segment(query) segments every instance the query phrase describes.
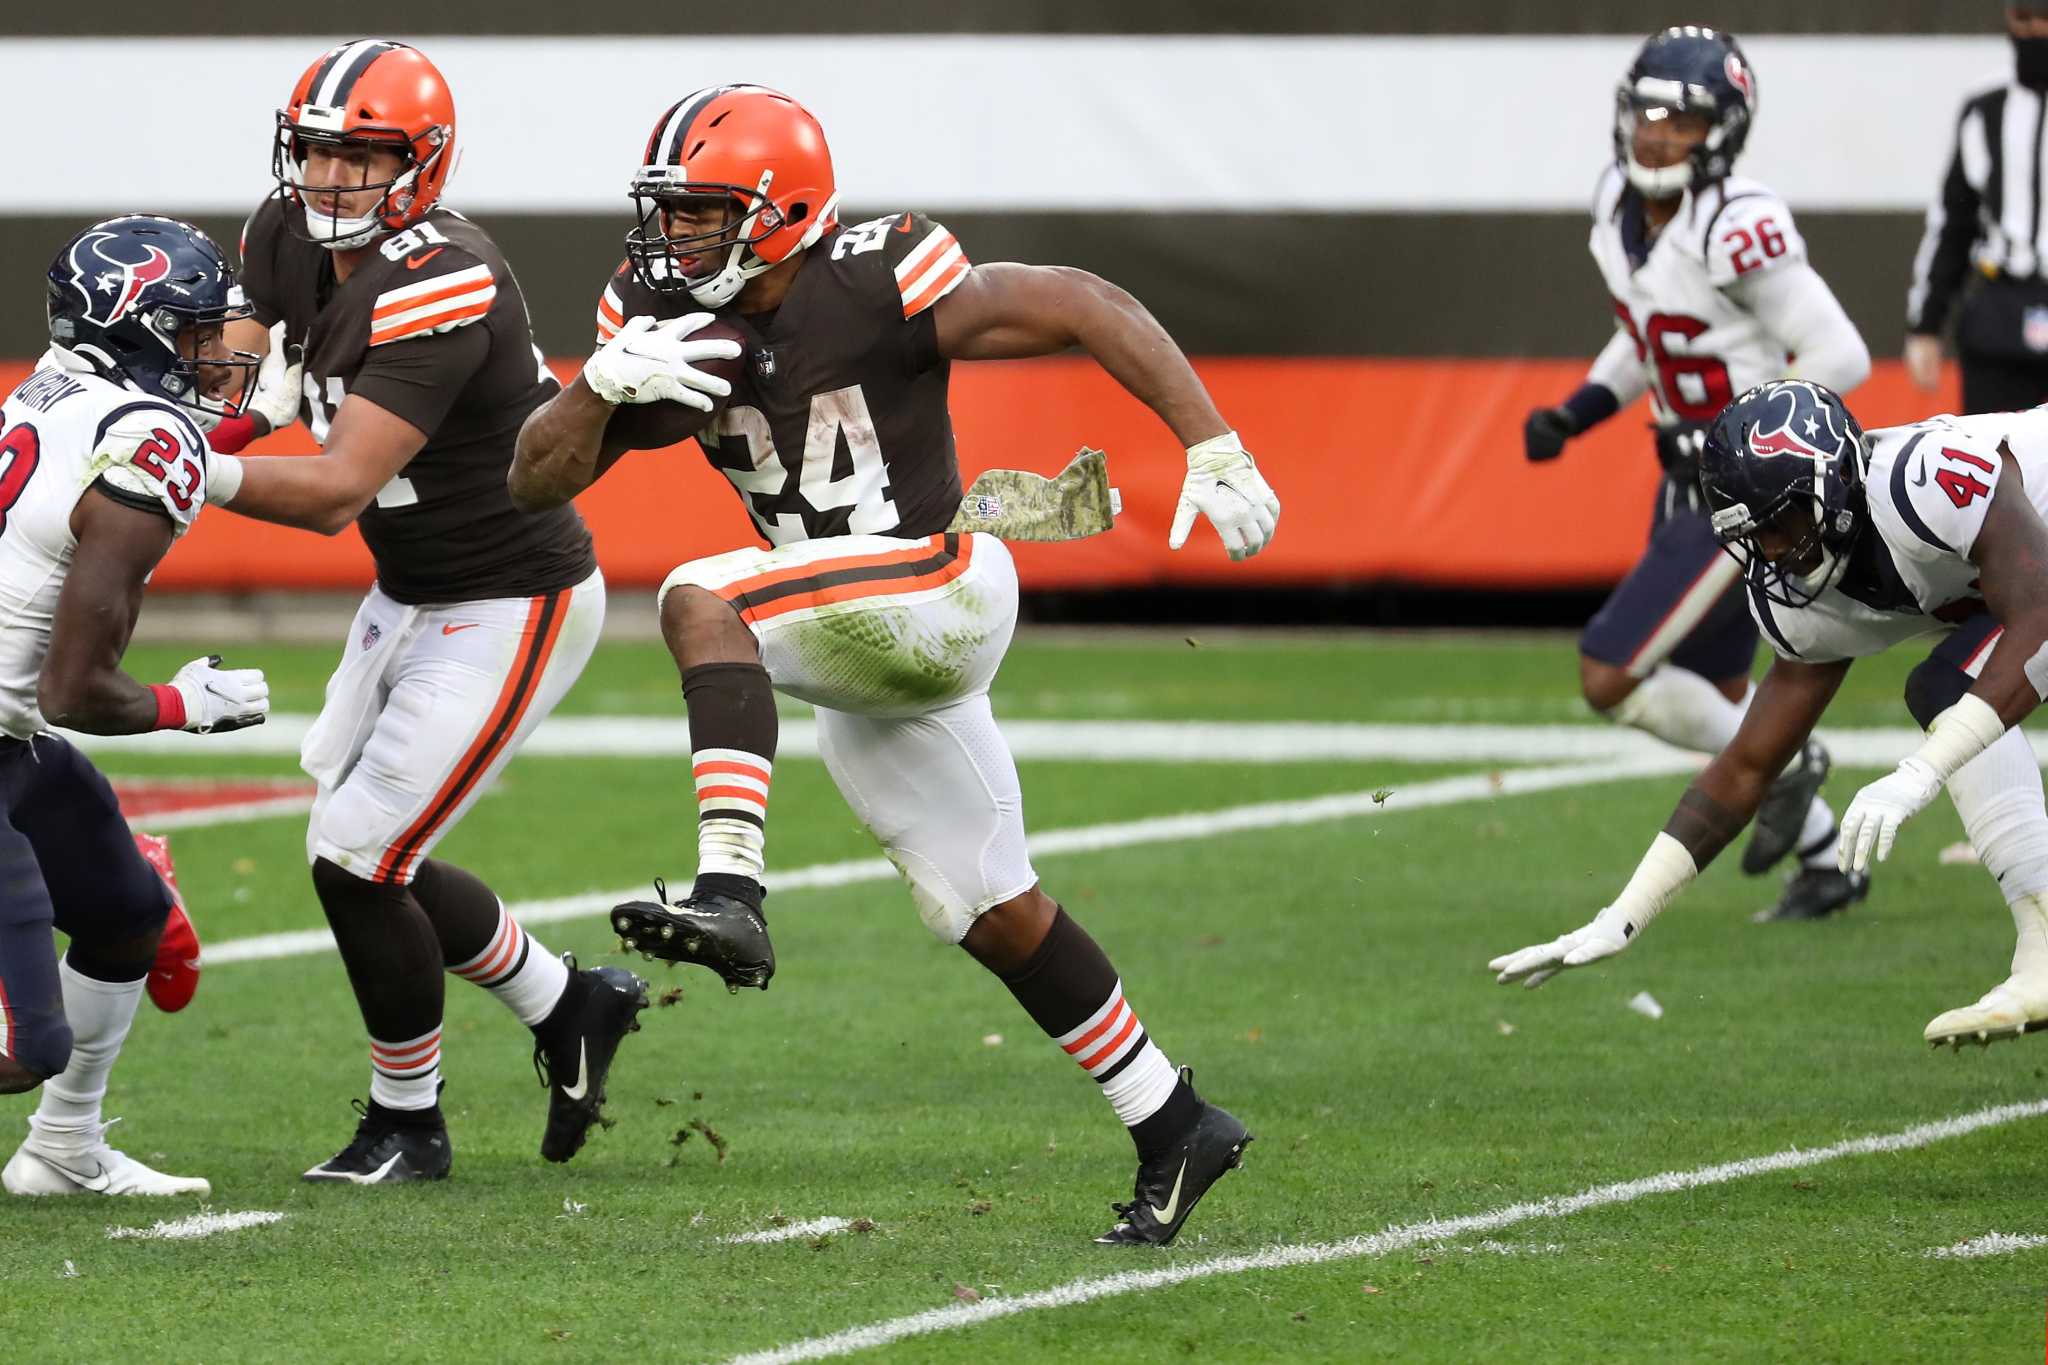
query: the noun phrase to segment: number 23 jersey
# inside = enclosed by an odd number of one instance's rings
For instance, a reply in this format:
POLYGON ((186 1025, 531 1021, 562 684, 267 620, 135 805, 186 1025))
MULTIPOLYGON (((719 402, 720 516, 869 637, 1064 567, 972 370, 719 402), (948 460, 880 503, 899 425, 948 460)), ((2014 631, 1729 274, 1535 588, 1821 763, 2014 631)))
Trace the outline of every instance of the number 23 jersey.
MULTIPOLYGON (((866 533, 915 539, 943 531, 955 515, 962 493, 947 395, 950 365, 939 353, 932 307, 966 277, 972 267, 950 231, 915 212, 901 212, 825 233, 810 249, 779 309, 757 314, 721 313, 750 340, 732 396, 698 441, 708 460, 733 482, 762 536, 776 546, 829 536, 866 533)), ((657 293, 622 265, 602 294, 596 319, 600 345, 631 316, 669 318, 703 310, 687 296, 657 293)), ((646 429, 654 446, 660 419, 621 407, 607 435, 646 429)))
POLYGON ((1806 259, 1806 249, 1784 201, 1758 182, 1732 177, 1684 195, 1674 216, 1653 241, 1646 244, 1642 201, 1617 168, 1609 167, 1596 190, 1589 247, 1613 301, 1618 326, 1630 336, 1644 369, 1658 425, 1709 421, 1740 392, 1786 375, 1789 359, 1783 346, 1733 294, 1745 283, 1806 259))

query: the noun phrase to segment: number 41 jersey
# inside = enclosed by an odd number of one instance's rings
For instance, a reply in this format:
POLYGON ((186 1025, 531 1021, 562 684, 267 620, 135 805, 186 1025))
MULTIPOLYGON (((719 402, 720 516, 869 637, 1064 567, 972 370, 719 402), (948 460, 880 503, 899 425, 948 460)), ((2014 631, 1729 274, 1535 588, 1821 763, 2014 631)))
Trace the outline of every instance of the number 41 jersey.
POLYGON ((1609 167, 1596 192, 1589 246, 1613 300, 1618 325, 1631 336, 1645 373, 1658 425, 1709 421, 1737 394, 1786 374, 1789 360, 1784 347, 1730 291, 1769 272, 1806 261, 1806 250, 1785 201, 1757 182, 1731 177, 1684 196, 1674 216, 1653 242, 1645 243, 1642 200, 1617 168, 1609 167))
POLYGON ((46 728, 37 701, 38 684, 58 601, 77 545, 70 521, 79 501, 92 488, 121 503, 167 517, 176 536, 190 528, 204 506, 207 448, 203 435, 188 416, 169 403, 114 384, 53 348, 0 406, 0 733, 24 739, 46 728))
MULTIPOLYGON (((943 531, 957 512, 962 493, 947 395, 950 365, 939 353, 932 306, 958 286, 972 268, 950 231, 915 212, 901 212, 825 233, 812 247, 778 310, 756 314, 722 313, 749 338, 742 377, 718 418, 697 438, 708 459, 735 485, 763 537, 776 546, 828 536, 866 533, 915 539, 943 531)), ((665 319, 701 310, 686 294, 668 295, 645 288, 628 265, 622 265, 602 294, 597 315, 598 342, 606 342, 630 316, 665 319)))

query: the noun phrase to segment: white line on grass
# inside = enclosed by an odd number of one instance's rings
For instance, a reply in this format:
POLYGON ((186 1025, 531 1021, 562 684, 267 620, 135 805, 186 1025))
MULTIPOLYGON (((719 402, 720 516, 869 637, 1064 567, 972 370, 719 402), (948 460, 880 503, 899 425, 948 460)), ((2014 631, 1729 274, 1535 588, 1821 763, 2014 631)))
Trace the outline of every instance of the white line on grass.
POLYGON ((229 804, 141 814, 128 819, 132 827, 150 833, 160 833, 184 829, 245 822, 306 813, 313 807, 312 795, 293 795, 229 804))
POLYGON ((1038 1309, 1068 1307, 1121 1295, 1160 1289, 1207 1277, 1387 1255, 1404 1249, 1497 1230, 1532 1219, 1561 1218, 1593 1209, 1629 1203, 1650 1195, 1673 1193, 1822 1164, 1846 1157, 1915 1149, 2014 1121, 2048 1115, 2048 1099, 1989 1108, 1887 1134, 1850 1140, 1811 1150, 1790 1149, 1764 1156, 1590 1188, 1572 1195, 1515 1204, 1486 1213, 1406 1224, 1336 1242, 1273 1246, 1260 1251, 1077 1280, 1034 1293, 955 1304, 732 1358, 726 1365, 785 1365, 846 1355, 912 1337, 964 1328, 1038 1309))
POLYGON ((752 1244, 771 1243, 831 1233, 851 1226, 850 1220, 836 1216, 829 1216, 725 1237, 721 1240, 733 1244, 752 1244))
POLYGON ((220 1233, 276 1223, 286 1218, 282 1212, 261 1211, 224 1212, 203 1212, 171 1221, 158 1221, 148 1228, 124 1227, 108 1227, 107 1234, 108 1239, 183 1240, 204 1238, 220 1233))
POLYGON ((2048 1236, 2029 1234, 2009 1234, 1994 1232, 1949 1246, 1931 1248, 1923 1253, 1926 1257, 1936 1259, 1972 1259, 2013 1253, 2048 1246, 2048 1236))
MULTIPOLYGON (((1643 758, 1671 751, 1652 737, 1617 726, 1589 724, 1406 724, 1018 719, 1003 722, 1004 733, 1017 759, 1044 761, 1273 763, 1371 761, 1539 763, 1643 758)), ((679 716, 552 717, 520 749, 521 756, 585 758, 686 758, 691 751, 686 720, 679 716)), ((164 731, 132 736, 67 736, 91 753, 296 756, 312 716, 279 713, 262 725, 214 737, 164 731)), ((1822 731, 1839 767, 1891 767, 1924 737, 1908 727, 1822 731)), ((816 724, 789 717, 781 722, 778 752, 781 757, 817 757, 816 724)))
MULTIPOLYGON (((1208 838, 1232 833, 1313 824, 1681 771, 1698 764, 1698 757, 1668 748, 1640 759, 1552 766, 1445 778, 1384 792, 1362 791, 1042 832, 1030 838, 1030 852, 1039 857, 1208 838)), ((322 929, 249 936, 205 947, 203 960, 209 966, 298 956, 333 950, 332 934, 322 929)), ((897 870, 883 857, 824 863, 767 875, 771 892, 840 887, 895 878, 897 870)), ((621 901, 647 895, 650 887, 644 884, 622 889, 517 903, 507 907, 517 920, 529 925, 568 920, 605 912, 621 901)))

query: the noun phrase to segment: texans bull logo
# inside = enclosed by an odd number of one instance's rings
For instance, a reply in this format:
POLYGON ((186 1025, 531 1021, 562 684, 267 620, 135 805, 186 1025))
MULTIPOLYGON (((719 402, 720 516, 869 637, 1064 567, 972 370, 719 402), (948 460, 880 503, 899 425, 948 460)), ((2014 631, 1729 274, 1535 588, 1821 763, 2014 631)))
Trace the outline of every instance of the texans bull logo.
POLYGON ((123 318, 148 286, 169 276, 172 266, 171 258, 160 248, 109 232, 85 235, 73 248, 70 257, 72 283, 88 301, 86 318, 102 326, 109 326, 123 318), (122 259, 138 251, 144 253, 141 259, 122 259))
POLYGON ((1739 56, 1730 51, 1724 59, 1724 73, 1729 82, 1739 91, 1747 105, 1754 107, 1756 99, 1755 89, 1753 79, 1745 64, 1739 56))
POLYGON ((1751 453, 1761 459, 1789 455, 1816 461, 1830 460, 1840 444, 1840 434, 1835 431, 1829 410, 1817 402, 1801 403, 1801 391, 1794 384, 1784 384, 1769 396, 1773 400, 1784 398, 1788 404, 1783 419, 1775 428, 1765 431, 1763 421, 1750 428, 1745 441, 1751 453), (1824 434, 1827 442, 1826 448, 1816 443, 1824 434))

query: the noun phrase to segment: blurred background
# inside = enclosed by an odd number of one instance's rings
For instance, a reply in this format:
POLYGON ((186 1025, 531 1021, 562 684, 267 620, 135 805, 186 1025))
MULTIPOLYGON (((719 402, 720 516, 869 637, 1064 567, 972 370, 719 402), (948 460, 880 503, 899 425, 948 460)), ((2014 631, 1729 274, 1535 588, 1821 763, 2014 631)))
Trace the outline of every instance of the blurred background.
MULTIPOLYGON (((1168 432, 1082 358, 956 368, 953 384, 963 466, 1056 469, 1083 443, 1107 449, 1127 515, 1109 536, 1022 554, 1028 616, 1042 620, 1578 625, 1640 551, 1656 472, 1641 404, 1540 468, 1521 458, 1523 413, 1568 394, 1611 329, 1609 305, 1585 248, 1588 197, 1611 155, 1612 87, 1650 26, 1678 20, 1723 26, 1741 37, 1759 77, 1759 119, 1739 169, 1787 198, 1821 270, 1879 357, 1875 376, 1851 402, 1870 425, 1954 407, 1954 375, 1931 397, 1907 386, 1898 361, 1910 264, 1965 94, 2010 73, 1999 7, 1890 0, 1702 4, 1667 12, 1617 0, 1538 0, 1477 6, 909 0, 884 8, 795 0, 768 8, 589 1, 573 6, 445 0, 431 9, 370 1, 339 10, 238 2, 191 7, 108 0, 85 9, 10 7, 0 51, 0 89, 24 118, 0 150, 0 382, 11 386, 43 347, 42 266, 83 222, 121 211, 191 216, 228 243, 269 188, 271 118, 301 70, 331 43, 371 33, 416 43, 442 67, 457 94, 462 157, 447 200, 493 232, 525 287, 539 343, 567 374, 591 347, 593 306, 631 220, 624 187, 655 116, 694 87, 741 79, 785 88, 818 113, 832 140, 847 221, 914 206, 954 228, 972 259, 1075 264, 1126 286, 1151 308, 1193 357, 1286 504, 1277 543, 1253 563, 1230 565, 1205 527, 1181 554, 1164 549, 1182 454, 1168 432)), ((751 527, 726 484, 687 447, 628 460, 583 500, 614 587, 652 587, 675 562, 751 542, 751 527)), ((355 596, 372 575, 354 532, 331 540, 214 513, 167 561, 156 586, 274 627, 296 615, 299 591, 355 596)), ((310 450, 310 436, 292 430, 258 449, 310 450)))

